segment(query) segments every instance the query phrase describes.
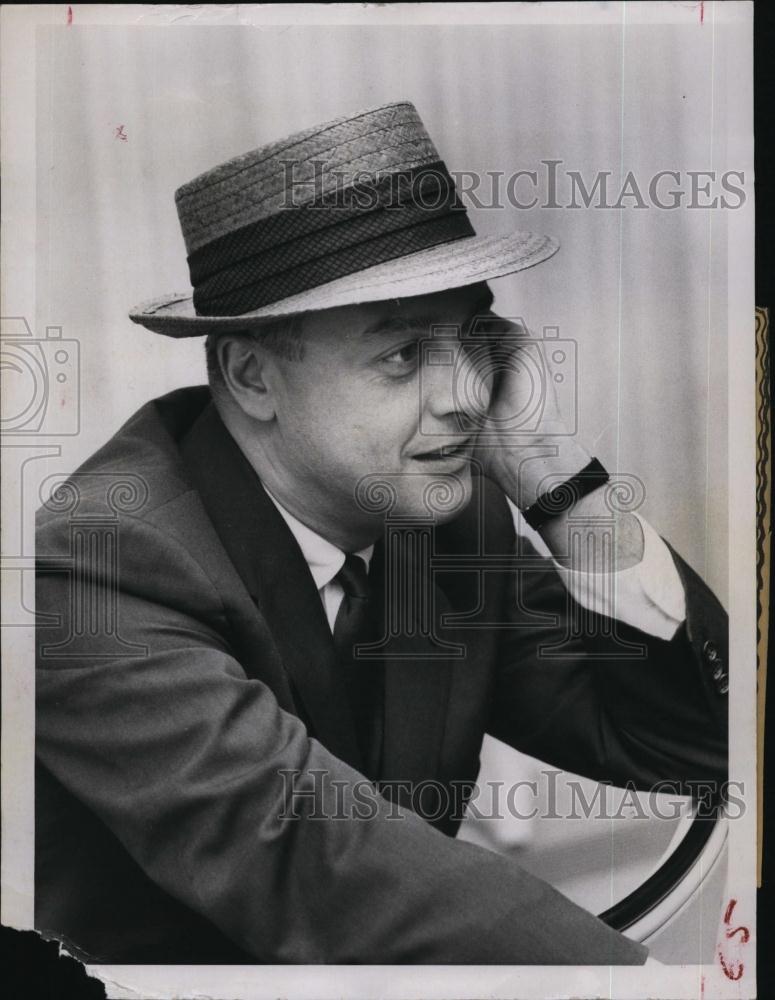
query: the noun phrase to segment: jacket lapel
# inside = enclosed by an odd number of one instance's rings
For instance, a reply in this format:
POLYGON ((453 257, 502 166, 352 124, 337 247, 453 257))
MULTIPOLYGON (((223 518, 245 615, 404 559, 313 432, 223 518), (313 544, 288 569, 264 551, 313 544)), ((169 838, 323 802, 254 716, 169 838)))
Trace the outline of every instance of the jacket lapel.
POLYGON ((258 477, 210 404, 192 427, 181 448, 192 479, 230 559, 268 625, 300 708, 300 714, 315 737, 337 756, 359 769, 362 765, 341 673, 337 670, 332 638, 320 597, 308 567, 292 533, 263 488, 258 477))
POLYGON ((379 781, 410 781, 413 785, 437 775, 454 664, 459 661, 464 647, 455 643, 449 629, 440 630, 440 622, 451 606, 443 590, 433 582, 429 562, 430 551, 419 541, 420 535, 409 531, 397 542, 389 537, 377 549, 373 574, 385 613, 386 625, 379 651, 385 667, 383 753, 379 781), (396 606, 401 604, 402 597, 411 606, 396 614, 396 606), (428 610, 428 618, 422 623, 424 605, 428 610))

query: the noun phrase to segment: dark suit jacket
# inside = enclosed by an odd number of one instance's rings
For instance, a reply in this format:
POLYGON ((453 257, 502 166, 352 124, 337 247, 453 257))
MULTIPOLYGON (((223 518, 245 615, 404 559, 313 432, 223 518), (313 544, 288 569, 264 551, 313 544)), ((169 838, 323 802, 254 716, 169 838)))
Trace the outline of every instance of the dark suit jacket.
POLYGON ((533 756, 580 774, 645 787, 660 779, 723 779, 726 765, 726 703, 713 674, 725 655, 725 615, 714 597, 678 556, 674 557, 687 592, 688 622, 669 643, 620 626, 612 638, 609 621, 586 616, 588 637, 573 635, 574 605, 548 562, 524 547, 523 573, 505 557, 516 550, 512 519, 503 495, 483 480, 465 514, 434 532, 432 592, 433 635, 391 636, 385 649, 384 713, 377 778, 391 782, 435 781, 452 792, 433 823, 397 803, 412 804, 404 789, 363 802, 362 766, 320 598, 298 546, 201 388, 178 391, 144 406, 39 513, 36 830, 36 926, 102 962, 489 963, 641 963, 647 953, 504 857, 455 839, 463 783, 473 784, 486 731, 533 756), (622 656, 621 640, 643 647, 645 659, 622 656))

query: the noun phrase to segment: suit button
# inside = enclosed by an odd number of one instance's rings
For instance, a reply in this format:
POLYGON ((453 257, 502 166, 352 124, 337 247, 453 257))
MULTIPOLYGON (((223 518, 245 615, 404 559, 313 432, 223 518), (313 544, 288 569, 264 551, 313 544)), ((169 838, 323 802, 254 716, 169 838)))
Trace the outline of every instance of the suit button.
POLYGON ((707 662, 712 663, 716 661, 719 655, 716 644, 713 641, 709 640, 703 644, 703 653, 707 662))
POLYGON ((729 683, 727 678, 725 678, 722 683, 718 685, 718 689, 721 694, 726 694, 729 689, 729 683))
POLYGON ((720 663, 713 672, 713 680, 718 681, 725 676, 725 672, 722 665, 720 663))

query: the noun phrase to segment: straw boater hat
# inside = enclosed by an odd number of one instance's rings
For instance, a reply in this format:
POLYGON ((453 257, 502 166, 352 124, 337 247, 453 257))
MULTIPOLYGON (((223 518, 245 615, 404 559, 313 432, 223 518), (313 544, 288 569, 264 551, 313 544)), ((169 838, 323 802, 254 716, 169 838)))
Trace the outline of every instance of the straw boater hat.
POLYGON ((555 254, 559 244, 551 237, 525 232, 477 237, 444 164, 411 102, 398 102, 333 120, 235 158, 184 184, 174 195, 186 246, 193 293, 175 294, 136 308, 129 318, 153 331, 173 337, 185 337, 250 328, 276 317, 357 303, 414 296, 480 282, 529 268, 555 254))

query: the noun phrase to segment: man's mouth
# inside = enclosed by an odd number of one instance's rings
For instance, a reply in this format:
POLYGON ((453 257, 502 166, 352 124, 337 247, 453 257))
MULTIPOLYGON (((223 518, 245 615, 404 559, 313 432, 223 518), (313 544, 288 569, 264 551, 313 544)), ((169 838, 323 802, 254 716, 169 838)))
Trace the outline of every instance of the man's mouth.
POLYGON ((458 460, 471 457, 472 438, 469 437, 461 441, 447 443, 430 450, 413 455, 412 458, 417 461, 428 462, 434 462, 452 459, 458 460))

